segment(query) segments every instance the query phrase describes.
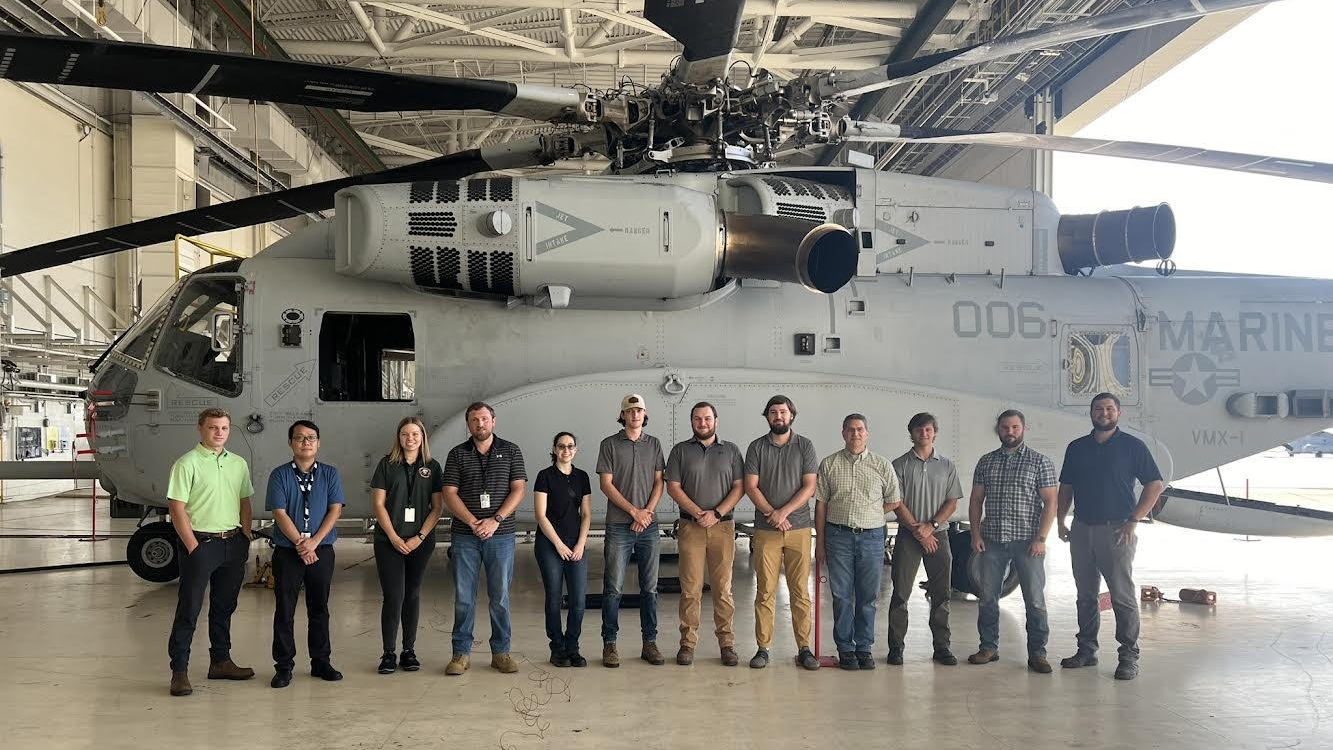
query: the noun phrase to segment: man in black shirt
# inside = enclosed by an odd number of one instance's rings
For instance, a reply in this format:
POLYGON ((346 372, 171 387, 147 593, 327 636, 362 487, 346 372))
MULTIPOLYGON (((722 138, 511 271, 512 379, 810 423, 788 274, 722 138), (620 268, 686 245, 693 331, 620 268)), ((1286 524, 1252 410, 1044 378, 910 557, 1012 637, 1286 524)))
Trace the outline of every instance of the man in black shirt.
POLYGON ((478 401, 467 408, 465 418, 471 438, 450 449, 443 472, 444 500, 451 514, 452 568, 456 591, 452 658, 446 669, 447 675, 461 675, 470 665, 475 607, 481 567, 486 570, 491 628, 492 667, 504 673, 515 673, 519 667, 510 654, 509 588, 512 577, 515 542, 514 514, 525 492, 526 472, 522 453, 517 445, 494 435, 495 411, 490 405, 478 401))
POLYGON ((1134 527, 1153 509, 1164 487, 1159 469, 1144 441, 1117 429, 1121 401, 1111 393, 1099 393, 1091 403, 1092 433, 1069 443, 1061 471, 1057 514, 1060 538, 1070 543, 1072 567, 1077 590, 1077 652, 1060 663, 1065 669, 1095 665, 1100 614, 1098 601, 1101 579, 1106 580, 1116 621, 1116 637, 1120 645, 1116 679, 1132 680, 1138 673, 1140 623, 1137 591, 1131 575, 1137 540, 1134 527), (1072 503, 1075 512, 1072 528, 1065 526, 1065 517, 1072 503), (1144 485, 1136 504, 1133 492, 1135 480, 1144 485))

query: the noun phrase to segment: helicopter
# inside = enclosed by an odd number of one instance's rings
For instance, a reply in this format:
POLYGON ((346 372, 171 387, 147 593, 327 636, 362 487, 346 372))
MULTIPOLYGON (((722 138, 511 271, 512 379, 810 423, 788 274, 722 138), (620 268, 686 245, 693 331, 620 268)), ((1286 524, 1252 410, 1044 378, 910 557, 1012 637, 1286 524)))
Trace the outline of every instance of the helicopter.
MULTIPOLYGON (((795 426, 825 455, 840 447, 838 425, 848 412, 867 415, 874 449, 885 452, 915 412, 935 413, 942 426, 937 445, 966 471, 994 445, 994 414, 1011 407, 1027 413, 1029 445, 1055 458, 1069 440, 1086 432, 1091 396, 1111 392, 1123 403, 1122 426, 1147 442, 1166 478, 1195 474, 1333 424, 1333 280, 1195 273, 1173 268, 1176 223, 1168 205, 1065 216, 1040 192, 845 166, 780 164, 782 159, 814 149, 866 141, 961 143, 1076 151, 1333 182, 1333 165, 1170 146, 1035 134, 956 131, 853 119, 842 114, 859 95, 1023 51, 1263 4, 1272 0, 1166 0, 861 71, 813 73, 782 81, 759 68, 733 78, 731 59, 744 0, 646 0, 643 16, 684 45, 679 61, 655 88, 603 92, 486 80, 429 77, 122 42, 0 32, 0 77, 23 81, 239 97, 352 110, 475 109, 553 123, 555 131, 392 168, 111 227, 0 256, 0 275, 9 276, 196 234, 334 209, 334 216, 293 233, 250 258, 219 263, 180 278, 93 366, 94 450, 103 485, 144 516, 164 513, 168 467, 193 438, 199 410, 221 406, 234 416, 230 449, 248 460, 258 488, 268 467, 287 460, 286 424, 314 420, 325 435, 320 459, 338 466, 348 491, 347 517, 367 517, 370 473, 405 415, 424 417, 437 453, 466 438, 462 409, 480 399, 496 408, 496 433, 522 446, 534 473, 557 431, 570 430, 587 446, 613 431, 622 394, 645 393, 652 432, 668 445, 690 436, 689 409, 700 400, 716 405, 720 436, 739 442, 764 431, 762 405, 776 392, 792 397, 802 414, 795 426), (586 154, 606 157, 606 173, 584 176, 499 174, 586 154)), ((1188 528, 1279 536, 1333 534, 1333 514, 1168 492, 1153 517, 1188 528)), ((162 520, 139 525, 126 550, 134 573, 154 582, 176 578, 175 530, 162 520)), ((977 591, 963 503, 954 517, 955 589, 977 591)), ((669 524, 676 514, 663 502, 658 519, 669 524)))

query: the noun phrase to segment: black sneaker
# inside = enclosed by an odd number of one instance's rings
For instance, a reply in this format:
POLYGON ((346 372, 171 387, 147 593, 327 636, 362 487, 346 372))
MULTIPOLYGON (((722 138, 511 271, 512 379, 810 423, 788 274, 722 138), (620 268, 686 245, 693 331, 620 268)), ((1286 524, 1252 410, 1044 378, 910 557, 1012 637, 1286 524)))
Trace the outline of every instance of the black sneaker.
POLYGON ((896 666, 901 665, 904 663, 903 647, 890 647, 886 660, 887 664, 896 666))
POLYGON ((421 666, 420 662, 416 656, 413 649, 404 649, 399 658, 399 667, 405 671, 418 671, 421 666))
POLYGON ((585 657, 582 656, 579 652, 575 651, 568 654, 569 666, 577 668, 586 667, 588 663, 585 657))
POLYGON ((550 659, 550 663, 557 667, 563 668, 571 666, 571 660, 564 652, 558 651, 552 651, 550 659))
POLYGON ((953 666, 958 664, 958 660, 948 648, 940 648, 935 650, 932 656, 932 660, 942 665, 953 666))
POLYGON ((327 681, 339 681, 343 679, 342 673, 335 669, 330 662, 313 662, 311 669, 311 676, 327 681))
POLYGON ((749 667, 756 669, 761 669, 769 665, 770 657, 767 649, 759 648, 749 662, 749 667))
POLYGON ((875 665, 873 655, 869 652, 855 652, 855 657, 859 670, 871 670, 875 669, 875 665))
POLYGON ((386 651, 383 655, 377 670, 379 674, 389 674, 394 673, 397 669, 397 658, 393 651, 386 651))
POLYGON ((270 683, 272 688, 283 688, 289 685, 292 679, 292 671, 288 670, 281 671, 276 671, 275 674, 270 683))
POLYGON ((807 670, 814 671, 820 669, 821 664, 818 658, 814 656, 810 649, 806 648, 802 648, 798 654, 797 658, 800 666, 807 670))
POLYGON ((838 666, 841 669, 850 671, 859 669, 856 655, 852 652, 839 652, 838 656, 839 662, 838 666))

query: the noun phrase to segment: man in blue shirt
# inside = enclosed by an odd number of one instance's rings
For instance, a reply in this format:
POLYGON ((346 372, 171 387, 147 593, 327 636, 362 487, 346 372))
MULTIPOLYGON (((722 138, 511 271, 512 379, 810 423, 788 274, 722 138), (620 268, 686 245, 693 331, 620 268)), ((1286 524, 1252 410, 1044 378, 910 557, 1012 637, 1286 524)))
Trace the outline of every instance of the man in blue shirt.
POLYGON ((342 680, 342 674, 331 666, 328 599, 335 560, 333 545, 337 537, 335 525, 341 514, 345 500, 338 473, 334 467, 316 461, 320 440, 319 429, 313 422, 301 420, 292 424, 288 431, 292 460, 277 467, 270 473, 265 507, 273 513, 275 524, 273 564, 276 605, 273 624, 273 657, 276 671, 270 686, 280 688, 290 685, 296 652, 293 619, 300 588, 305 585, 308 625, 308 645, 312 676, 331 681, 342 680))

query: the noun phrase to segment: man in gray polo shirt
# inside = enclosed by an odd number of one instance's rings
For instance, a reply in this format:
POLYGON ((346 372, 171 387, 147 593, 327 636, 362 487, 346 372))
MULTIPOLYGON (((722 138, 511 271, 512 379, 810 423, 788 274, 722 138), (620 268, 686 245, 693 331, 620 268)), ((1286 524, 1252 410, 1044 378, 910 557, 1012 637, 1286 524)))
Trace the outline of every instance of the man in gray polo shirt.
POLYGON ((619 626, 618 618, 626 568, 631 555, 638 561, 639 607, 643 644, 641 658, 653 665, 662 665, 665 660, 656 644, 657 626, 656 602, 659 560, 659 532, 655 511, 663 490, 662 473, 665 467, 661 445, 657 438, 644 432, 648 419, 645 400, 638 394, 629 394, 622 399, 618 422, 625 428, 601 442, 596 468, 602 492, 608 497, 602 608, 603 665, 612 669, 620 664, 616 643, 619 626))
POLYGON ((752 546, 756 580, 755 625, 757 652, 750 661, 751 668, 767 667, 775 622, 775 606, 779 575, 784 568, 788 585, 795 638, 799 649, 798 660, 805 669, 818 670, 819 662, 810 649, 812 608, 808 585, 812 547, 812 519, 809 502, 815 491, 818 460, 812 442, 790 429, 796 415, 794 403, 784 395, 774 395, 766 404, 764 415, 770 431, 751 442, 746 453, 744 487, 757 509, 752 546))
POLYGON ((690 411, 693 437, 674 446, 666 465, 667 492, 681 509, 678 539, 681 594, 680 600, 681 640, 676 659, 678 664, 688 665, 693 662, 699 624, 705 568, 712 591, 715 631, 719 642, 722 664, 735 667, 739 660, 734 647, 732 583, 732 568, 735 551, 735 525, 731 514, 742 495, 743 462, 737 445, 716 437, 717 410, 708 402, 700 402, 690 411))
POLYGON ((927 597, 930 607, 929 621, 934 646, 933 661, 945 665, 957 665, 957 660, 950 650, 949 608, 952 559, 947 525, 963 493, 954 462, 936 452, 934 442, 938 429, 938 422, 931 414, 922 412, 913 416, 907 426, 914 447, 892 462, 902 492, 903 502, 896 510, 899 526, 893 554, 891 571, 893 588, 888 614, 889 665, 903 664, 904 640, 908 625, 907 602, 915 586, 917 573, 924 559, 927 578, 927 597))

